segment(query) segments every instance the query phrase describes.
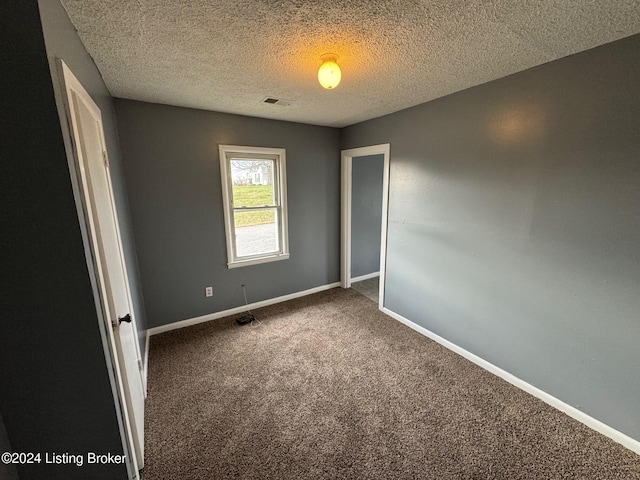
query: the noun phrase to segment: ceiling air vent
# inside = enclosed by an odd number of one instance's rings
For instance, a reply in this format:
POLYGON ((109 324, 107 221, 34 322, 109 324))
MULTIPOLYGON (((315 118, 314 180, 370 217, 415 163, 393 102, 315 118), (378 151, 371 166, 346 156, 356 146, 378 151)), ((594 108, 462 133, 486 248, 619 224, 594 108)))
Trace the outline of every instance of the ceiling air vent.
POLYGON ((287 106, 291 105, 291 102, 286 100, 276 98, 272 97, 265 97, 259 102, 262 103, 283 106, 287 106))

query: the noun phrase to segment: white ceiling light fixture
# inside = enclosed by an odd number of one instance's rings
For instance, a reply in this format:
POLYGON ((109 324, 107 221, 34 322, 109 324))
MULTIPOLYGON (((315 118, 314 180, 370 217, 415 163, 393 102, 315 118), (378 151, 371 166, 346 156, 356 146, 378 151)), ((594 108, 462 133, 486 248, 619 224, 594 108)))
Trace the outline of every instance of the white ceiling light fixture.
POLYGON ((318 71, 318 80, 322 87, 326 89, 333 89, 341 82, 341 70, 337 63, 337 55, 333 54, 325 54, 321 56, 322 63, 323 62, 318 71))

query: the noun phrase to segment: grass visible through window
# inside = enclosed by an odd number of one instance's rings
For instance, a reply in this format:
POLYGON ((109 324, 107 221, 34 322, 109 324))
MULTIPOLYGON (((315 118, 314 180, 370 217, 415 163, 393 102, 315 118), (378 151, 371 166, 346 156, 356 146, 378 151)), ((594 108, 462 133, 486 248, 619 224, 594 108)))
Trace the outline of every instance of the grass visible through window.
MULTIPOLYGON (((250 185, 248 186, 233 186, 233 197, 234 207, 273 205, 273 185, 250 185)), ((272 223, 275 221, 273 210, 258 211, 244 212, 241 215, 235 215, 235 227, 241 227, 272 223)))

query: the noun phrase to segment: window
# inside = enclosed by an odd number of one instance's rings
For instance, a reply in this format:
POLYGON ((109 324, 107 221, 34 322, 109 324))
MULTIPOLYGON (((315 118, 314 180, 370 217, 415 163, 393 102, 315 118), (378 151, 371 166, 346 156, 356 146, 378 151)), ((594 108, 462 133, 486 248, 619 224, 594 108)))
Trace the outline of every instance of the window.
POLYGON ((289 258, 288 243, 285 162, 285 149, 220 145, 219 148, 228 260, 228 267, 233 268, 289 258))

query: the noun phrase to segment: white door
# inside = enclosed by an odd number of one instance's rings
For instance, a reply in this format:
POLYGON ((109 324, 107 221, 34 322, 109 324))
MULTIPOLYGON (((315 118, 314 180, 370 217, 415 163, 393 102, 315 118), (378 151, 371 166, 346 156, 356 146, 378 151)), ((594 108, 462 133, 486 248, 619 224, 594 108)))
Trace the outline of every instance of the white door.
POLYGON ((121 389, 121 398, 126 406, 123 417, 130 432, 129 440, 135 453, 136 471, 144 466, 144 405, 145 391, 141 369, 142 365, 135 321, 132 311, 129 289, 112 189, 100 110, 63 62, 62 66, 78 167, 80 174, 87 219, 91 236, 105 317, 109 323, 107 327, 113 351, 117 352, 117 358, 112 358, 121 389))

